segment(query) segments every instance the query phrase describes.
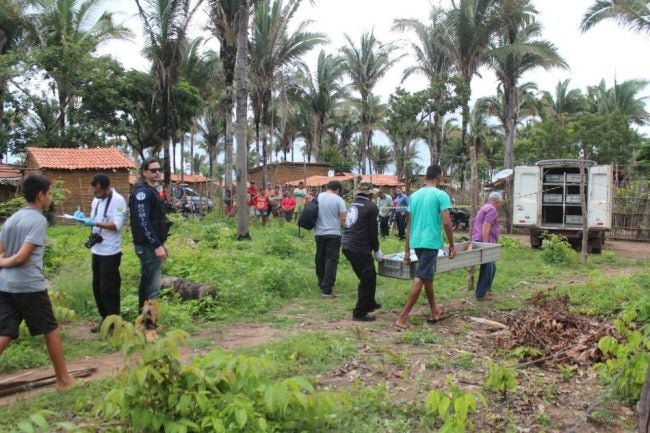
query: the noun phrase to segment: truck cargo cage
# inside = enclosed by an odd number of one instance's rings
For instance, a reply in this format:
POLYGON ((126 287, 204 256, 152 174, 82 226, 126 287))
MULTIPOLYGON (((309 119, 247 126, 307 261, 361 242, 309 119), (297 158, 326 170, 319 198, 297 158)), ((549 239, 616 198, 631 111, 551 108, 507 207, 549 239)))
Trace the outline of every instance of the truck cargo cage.
MULTIPOLYGON (((439 255, 436 266, 436 274, 496 261, 500 258, 502 245, 496 244, 477 242, 463 242, 456 244, 456 250, 457 254, 454 259, 449 259, 448 254, 448 247, 445 248, 443 255, 439 255), (471 243, 471 250, 469 247, 471 243)), ((403 263, 404 253, 397 253, 385 255, 383 259, 379 264, 378 274, 383 276, 402 279, 412 279, 415 275, 417 267, 417 257, 414 250, 411 250, 411 263, 409 267, 403 263)))

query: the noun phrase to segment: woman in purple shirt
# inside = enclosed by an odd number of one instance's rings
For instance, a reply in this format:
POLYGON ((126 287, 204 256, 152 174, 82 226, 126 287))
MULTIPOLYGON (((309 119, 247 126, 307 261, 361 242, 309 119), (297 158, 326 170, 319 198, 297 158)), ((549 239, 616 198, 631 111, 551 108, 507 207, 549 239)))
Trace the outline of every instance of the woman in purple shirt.
MULTIPOLYGON (((497 243, 499 238, 500 230, 498 219, 498 210, 503 201, 502 195, 497 192, 492 192, 489 196, 487 201, 477 213, 471 235, 471 240, 476 242, 497 243)), ((477 300, 482 301, 487 299, 491 299, 491 287, 496 271, 496 266, 495 262, 481 264, 477 287, 475 295, 477 300)))

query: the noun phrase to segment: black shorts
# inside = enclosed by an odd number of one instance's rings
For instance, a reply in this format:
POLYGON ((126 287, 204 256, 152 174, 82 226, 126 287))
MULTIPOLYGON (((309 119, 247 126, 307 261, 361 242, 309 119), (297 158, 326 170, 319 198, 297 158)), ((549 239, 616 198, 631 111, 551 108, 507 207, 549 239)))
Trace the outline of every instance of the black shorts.
POLYGON ((56 329, 58 324, 54 316, 50 299, 47 290, 36 292, 18 294, 14 293, 0 292, 0 336, 5 336, 14 339, 18 338, 19 334, 19 326, 22 320, 25 320, 27 326, 32 336, 47 334, 56 329))

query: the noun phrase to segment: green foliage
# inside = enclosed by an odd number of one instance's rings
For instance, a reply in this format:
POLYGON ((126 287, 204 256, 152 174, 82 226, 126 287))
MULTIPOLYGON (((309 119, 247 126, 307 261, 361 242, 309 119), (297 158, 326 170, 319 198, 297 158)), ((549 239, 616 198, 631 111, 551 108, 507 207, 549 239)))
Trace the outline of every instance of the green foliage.
POLYGON ((114 387, 97 407, 96 413, 108 419, 117 417, 128 423, 132 428, 144 431, 173 433, 190 431, 239 432, 281 431, 290 432, 313 431, 334 408, 335 396, 325 392, 316 392, 310 382, 303 378, 295 377, 279 380, 269 380, 272 375, 267 362, 258 358, 232 355, 217 351, 195 359, 188 365, 181 364, 178 344, 185 338, 182 333, 172 332, 154 344, 146 347, 135 367, 114 387))
POLYGON ((566 238, 555 234, 545 235, 540 256, 545 263, 552 264, 575 265, 578 260, 578 255, 571 247, 566 238))
POLYGON ((504 400, 507 400, 507 391, 515 390, 517 386, 516 375, 516 371, 512 368, 499 365, 491 361, 488 361, 488 366, 489 372, 484 386, 489 391, 501 393, 504 400))
POLYGON ((511 351, 510 354, 515 358, 520 361, 522 361, 539 357, 543 354, 542 351, 537 348, 526 347, 524 346, 519 346, 511 351))
MULTIPOLYGON (((619 339, 609 336, 602 337, 598 344, 599 349, 606 355, 611 357, 604 362, 596 364, 594 368, 599 374, 601 382, 610 387, 611 396, 627 403, 638 401, 650 361, 650 333, 648 328, 638 329, 635 323, 637 316, 637 311, 633 309, 623 313, 614 322, 615 327, 620 335, 619 339)), ((650 304, 647 298, 645 304, 650 304)))
POLYGON ((21 197, 17 197, 12 199, 0 202, 0 219, 5 219, 9 217, 21 208, 25 206, 25 199, 21 197))
POLYGON ((433 416, 434 422, 439 419, 440 421, 440 426, 436 431, 439 433, 462 433, 467 431, 467 429, 473 429, 473 423, 469 415, 477 411, 477 398, 485 404, 485 400, 481 394, 474 395, 473 393, 461 390, 458 386, 454 384, 451 376, 446 376, 446 389, 442 390, 433 390, 428 394, 425 405, 427 414, 433 416))

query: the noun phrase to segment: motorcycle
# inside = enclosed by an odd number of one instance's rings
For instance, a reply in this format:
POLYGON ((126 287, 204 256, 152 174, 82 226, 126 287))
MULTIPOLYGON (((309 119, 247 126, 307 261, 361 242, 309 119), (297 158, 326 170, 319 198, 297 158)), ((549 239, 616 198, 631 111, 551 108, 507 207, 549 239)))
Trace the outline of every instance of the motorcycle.
POLYGON ((452 223, 453 230, 455 231, 458 229, 469 229, 470 214, 466 210, 459 208, 450 208, 450 215, 452 223))

